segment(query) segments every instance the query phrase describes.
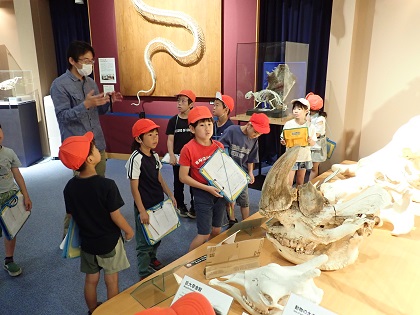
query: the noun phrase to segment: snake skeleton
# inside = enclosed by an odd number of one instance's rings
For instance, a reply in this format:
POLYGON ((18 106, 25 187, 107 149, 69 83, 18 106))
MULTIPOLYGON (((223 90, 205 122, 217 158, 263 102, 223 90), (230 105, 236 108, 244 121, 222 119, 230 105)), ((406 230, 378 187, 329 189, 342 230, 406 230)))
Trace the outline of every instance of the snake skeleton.
POLYGON ((135 8, 141 15, 145 19, 150 22, 170 26, 178 26, 186 28, 194 37, 194 41, 192 47, 187 50, 179 50, 172 41, 161 37, 156 37, 149 42, 145 48, 144 53, 144 60, 152 79, 152 86, 147 90, 139 90, 137 94, 138 104, 132 103, 137 106, 140 104, 140 94, 151 95, 155 89, 156 85, 156 75, 151 60, 152 56, 157 52, 161 51, 169 54, 180 64, 184 66, 195 64, 203 57, 205 50, 205 38, 202 30, 195 20, 185 13, 178 11, 173 11, 151 7, 140 0, 131 0, 135 8))

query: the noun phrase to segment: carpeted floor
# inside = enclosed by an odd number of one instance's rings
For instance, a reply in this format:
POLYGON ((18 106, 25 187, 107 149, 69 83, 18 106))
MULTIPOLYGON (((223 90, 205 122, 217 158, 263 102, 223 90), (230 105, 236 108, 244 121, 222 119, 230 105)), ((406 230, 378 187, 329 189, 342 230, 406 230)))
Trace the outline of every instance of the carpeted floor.
MULTIPOLYGON (((72 176, 72 172, 63 166, 59 160, 46 160, 27 168, 20 168, 24 177, 33 203, 33 210, 29 219, 17 236, 17 246, 15 252, 15 261, 21 265, 23 272, 19 277, 12 278, 4 271, 0 273, 0 314, 47 314, 88 314, 83 295, 84 275, 79 270, 79 259, 65 259, 61 257, 61 251, 58 247, 61 241, 64 212, 64 202, 62 192, 65 185, 72 176)), ((165 265, 182 256, 187 252, 190 242, 196 234, 195 220, 187 218, 181 218, 181 227, 176 230, 164 239, 158 251, 158 257, 165 265)), ((115 180, 126 204, 121 210, 128 222, 134 227, 133 203, 128 181, 125 171, 125 161, 112 159, 107 161, 107 177, 115 180)), ((120 273, 120 292, 138 281, 135 246, 135 240, 125 244, 131 267, 120 273)), ((249 189, 251 214, 257 211, 260 194, 259 190, 249 189)), ((163 165, 162 174, 170 187, 172 187, 172 167, 168 165, 163 165)), ((106 293, 103 275, 98 288, 98 301, 106 301, 106 293)), ((1 263, 3 263, 4 251, 4 246, 0 245, 0 251, 1 263)), ((235 208, 237 218, 241 218, 239 208, 235 208)), ((189 194, 185 194, 187 206, 189 203, 189 194)))

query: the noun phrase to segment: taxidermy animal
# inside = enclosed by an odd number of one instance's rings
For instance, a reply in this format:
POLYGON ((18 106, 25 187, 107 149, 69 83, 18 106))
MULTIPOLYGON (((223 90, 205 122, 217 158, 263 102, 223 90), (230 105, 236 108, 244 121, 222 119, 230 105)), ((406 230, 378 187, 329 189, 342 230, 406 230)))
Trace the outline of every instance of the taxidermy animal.
POLYGON ((317 287, 312 279, 318 277, 321 273, 318 267, 329 259, 326 255, 320 255, 305 263, 294 266, 283 266, 273 263, 267 265, 256 269, 243 271, 223 277, 221 281, 216 279, 210 280, 209 284, 221 288, 229 294, 251 315, 277 315, 282 314, 285 305, 291 293, 299 295, 317 304, 321 302, 323 295, 323 290, 317 287))
POLYGON ((141 90, 137 92, 138 104, 131 104, 134 105, 139 105, 140 101, 139 94, 150 95, 152 94, 156 86, 156 76, 151 59, 154 54, 161 51, 167 53, 180 64, 184 66, 192 65, 198 63, 204 55, 205 49, 205 38, 202 29, 194 19, 185 13, 178 11, 173 11, 152 7, 139 0, 131 0, 134 7, 144 19, 152 23, 170 26, 185 27, 193 36, 194 40, 190 49, 186 50, 181 50, 177 48, 173 42, 168 39, 160 37, 156 37, 149 42, 145 48, 144 53, 144 61, 152 79, 152 86, 147 90, 141 90))
POLYGON ((288 174, 296 160, 299 147, 291 147, 276 162, 267 174, 262 190, 259 207, 261 214, 272 219, 267 222, 267 239, 273 243, 281 256, 293 263, 302 263, 320 255, 325 254, 329 257, 328 261, 320 266, 320 270, 336 270, 351 264, 357 259, 359 246, 365 237, 370 235, 375 224, 376 214, 380 207, 389 203, 390 199, 387 191, 378 185, 371 186, 363 191, 353 198, 340 204, 333 205, 309 182, 296 188, 291 187, 288 182, 288 174))
POLYGON ((290 70, 288 64, 278 64, 274 70, 270 72, 266 71, 268 84, 266 89, 274 91, 280 95, 280 99, 284 102, 287 96, 294 85, 296 81, 296 77, 290 70))
POLYGON ((386 146, 374 153, 366 157, 359 160, 357 164, 350 165, 336 164, 332 166, 332 170, 338 170, 343 173, 355 176, 345 180, 338 180, 334 182, 321 185, 321 190, 330 203, 338 204, 346 200, 352 195, 356 194, 367 187, 373 185, 378 185, 384 188, 388 192, 390 199, 390 203, 383 205, 380 209, 379 216, 381 220, 380 225, 384 222, 390 222, 393 226, 392 235, 399 235, 408 233, 414 228, 414 223, 415 215, 420 215, 420 142, 415 140, 412 136, 420 134, 420 116, 415 116, 397 130, 392 139, 386 146))

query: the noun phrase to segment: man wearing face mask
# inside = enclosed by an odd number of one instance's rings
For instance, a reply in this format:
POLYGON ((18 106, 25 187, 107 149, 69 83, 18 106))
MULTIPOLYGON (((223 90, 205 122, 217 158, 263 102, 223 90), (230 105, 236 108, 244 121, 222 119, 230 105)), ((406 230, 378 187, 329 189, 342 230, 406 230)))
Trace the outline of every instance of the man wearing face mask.
MULTIPOLYGON (((68 68, 66 72, 54 80, 51 87, 50 92, 54 105, 62 141, 71 136, 81 136, 89 131, 93 132, 96 146, 100 152, 101 156, 101 161, 95 167, 98 175, 105 176, 106 165, 105 140, 98 116, 106 113, 113 102, 122 101, 122 95, 118 92, 106 93, 108 94, 100 93, 97 85, 93 79, 89 77, 93 69, 95 52, 91 45, 82 41, 73 41, 68 48, 67 53, 68 68)), ((66 235, 70 220, 70 218, 67 214, 64 220, 64 230, 63 237, 66 235)))
POLYGON ((70 45, 67 51, 68 68, 66 72, 53 81, 50 91, 54 105, 56 115, 58 122, 62 141, 71 136, 80 136, 89 131, 94 132, 95 143, 101 154, 101 162, 96 166, 96 170, 99 175, 105 176, 106 163, 105 150, 105 140, 98 116, 107 112, 112 102, 121 101, 122 97, 120 93, 115 92, 104 94, 99 92, 98 87, 94 80, 88 76, 92 73, 95 53, 91 45, 82 41, 74 41, 70 45))

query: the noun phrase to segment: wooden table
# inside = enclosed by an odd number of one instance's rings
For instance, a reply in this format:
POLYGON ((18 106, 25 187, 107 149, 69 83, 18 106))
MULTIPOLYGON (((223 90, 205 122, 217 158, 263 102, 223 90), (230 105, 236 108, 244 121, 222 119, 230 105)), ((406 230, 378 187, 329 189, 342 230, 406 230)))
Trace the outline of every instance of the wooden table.
MULTIPOLYGON (((420 227, 420 217, 416 217, 415 224, 416 228, 406 235, 396 237, 391 235, 391 225, 385 225, 381 228, 375 228, 372 234, 362 242, 358 259, 355 263, 340 270, 334 271, 323 271, 320 277, 314 279, 317 286, 324 290, 324 295, 321 306, 339 314, 390 314, 394 315, 413 314, 420 314, 420 227)), ((109 315, 122 314, 132 315, 144 308, 129 294, 140 284, 137 283, 102 305, 93 313, 97 315, 109 315)), ((215 245, 226 237, 226 232, 175 261, 157 273, 161 273, 178 265, 188 262, 205 254, 207 245, 215 245)), ((285 266, 293 265, 280 257, 273 245, 269 241, 265 240, 260 259, 261 266, 274 262, 285 266)), ((203 275, 204 262, 188 269, 183 266, 176 273, 181 276, 186 275, 208 284, 203 275)), ((263 228, 257 228, 251 236, 241 231, 237 234, 239 240, 265 236, 263 228)), ((243 310, 239 303, 234 301, 230 310, 229 314, 242 314, 243 310)), ((326 172, 314 180, 324 179, 330 172, 326 172)), ((166 306, 170 304, 172 297, 159 305, 166 306)), ((260 217, 258 212, 249 218, 251 219, 260 217)))

